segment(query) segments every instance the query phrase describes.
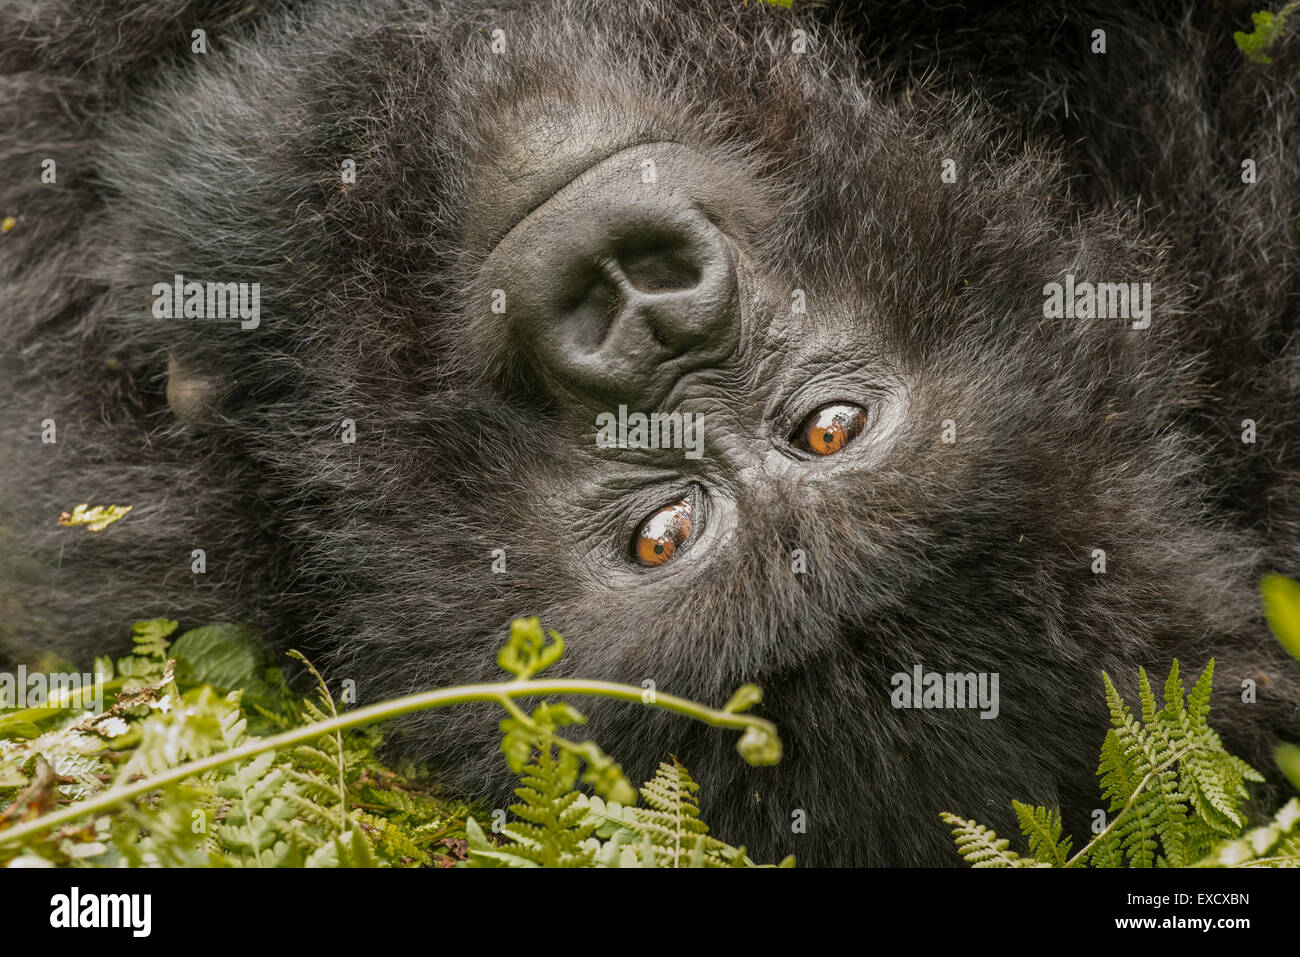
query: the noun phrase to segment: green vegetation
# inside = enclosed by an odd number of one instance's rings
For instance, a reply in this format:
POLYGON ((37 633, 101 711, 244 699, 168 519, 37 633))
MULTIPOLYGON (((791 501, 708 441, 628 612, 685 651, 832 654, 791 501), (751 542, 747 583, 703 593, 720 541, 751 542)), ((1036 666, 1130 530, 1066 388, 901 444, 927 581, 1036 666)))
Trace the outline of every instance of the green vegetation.
POLYGON ((558 731, 586 720, 571 705, 546 699, 527 714, 515 699, 579 694, 608 696, 672 710, 711 724, 743 731, 737 748, 751 764, 776 763, 781 744, 771 723, 743 713, 762 698, 757 688, 746 685, 722 711, 662 693, 647 701, 643 689, 599 681, 535 679, 564 653, 560 636, 532 619, 516 621, 497 660, 514 680, 442 689, 341 713, 315 668, 298 656, 318 682, 316 700, 294 696, 278 669, 263 667, 255 631, 237 625, 214 625, 175 635, 177 622, 159 619, 135 625, 133 655, 96 661, 98 687, 117 696, 114 704, 98 715, 67 694, 38 706, 0 711, 0 862, 102 867, 129 865, 328 867, 495 865, 620 866, 753 865, 743 852, 708 836, 693 795, 696 786, 680 764, 665 765, 643 791, 648 807, 636 808, 636 793, 617 764, 592 741, 575 742, 558 731), (395 715, 470 701, 494 701, 504 708, 502 751, 522 780, 514 818, 490 839, 471 815, 488 816, 421 784, 417 768, 390 769, 379 757, 381 736, 374 724, 395 715), (576 792, 579 778, 596 796, 576 792))
POLYGON ((1261 64, 1270 64, 1272 60, 1267 51, 1280 39, 1283 34, 1288 16, 1300 9, 1300 0, 1294 0, 1275 13, 1266 11, 1252 13, 1253 28, 1251 32, 1235 31, 1233 37, 1239 49, 1250 61, 1261 64))
MULTIPOLYGON (((576 740, 561 732, 585 723, 582 713, 555 696, 596 695, 663 709, 740 733, 737 750, 751 765, 777 764, 782 747, 774 725, 747 713, 763 697, 756 686, 742 686, 722 709, 613 682, 538 677, 564 654, 563 640, 534 619, 516 620, 498 658, 507 680, 440 689, 342 712, 312 664, 293 653, 317 682, 316 697, 295 695, 278 669, 265 667, 256 631, 227 623, 176 633, 176 621, 152 620, 135 625, 133 654, 95 661, 96 687, 114 702, 99 713, 63 688, 35 707, 0 707, 0 862, 90 867, 141 865, 316 867, 426 866, 756 867, 745 852, 711 835, 699 812, 696 782, 676 758, 664 763, 637 794, 620 766, 592 740, 576 740), (510 812, 466 805, 430 786, 422 769, 386 765, 378 723, 398 715, 472 701, 491 701, 502 707, 502 756, 521 780, 510 812), (519 704, 523 698, 541 699, 529 713, 519 704)), ((1300 866, 1300 799, 1291 799, 1265 825, 1246 829, 1247 782, 1263 780, 1257 771, 1227 751, 1209 723, 1213 660, 1187 693, 1175 660, 1159 700, 1145 671, 1140 671, 1137 714, 1102 673, 1112 726, 1102 745, 1098 773, 1108 810, 1094 837, 1076 851, 1056 809, 1012 802, 1027 849, 1013 852, 1008 839, 971 820, 943 813, 961 855, 976 867, 1300 866)), ((1265 614, 1284 648, 1300 653, 1300 583, 1271 575, 1261 583, 1265 614)), ((1280 769, 1300 789, 1300 746, 1282 745, 1275 754, 1280 769)))
MULTIPOLYGON (((1139 674, 1140 717, 1134 715, 1103 671, 1106 699, 1112 725, 1101 748, 1099 768, 1103 798, 1108 801, 1107 822, 1082 849, 1072 854, 1072 839, 1063 835, 1059 810, 1011 802, 1028 849, 1026 857, 1010 849, 1010 841, 976 822, 946 812, 939 817, 952 828, 959 854, 974 867, 1151 867, 1155 866, 1300 867, 1300 798, 1291 798, 1266 825, 1247 830, 1242 807, 1248 796, 1246 782, 1264 780, 1257 770, 1227 752, 1208 722, 1214 662, 1210 662, 1187 696, 1176 659, 1165 683, 1161 708, 1144 669, 1139 674)), ((1300 659, 1300 584, 1280 576, 1268 576, 1260 583, 1266 617, 1281 644, 1300 659)), ((1285 776, 1300 790, 1300 748, 1282 744, 1274 755, 1285 776)))

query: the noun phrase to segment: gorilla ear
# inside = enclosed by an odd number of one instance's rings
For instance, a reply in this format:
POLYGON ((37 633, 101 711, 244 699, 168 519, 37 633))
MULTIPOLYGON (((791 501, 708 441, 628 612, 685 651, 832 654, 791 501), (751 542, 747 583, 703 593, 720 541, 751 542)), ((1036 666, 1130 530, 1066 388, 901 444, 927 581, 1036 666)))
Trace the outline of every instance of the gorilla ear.
POLYGON ((199 428, 212 423, 217 419, 220 405, 225 390, 222 381, 216 377, 200 374, 180 361, 175 354, 169 352, 166 396, 169 407, 178 420, 189 428, 199 428))

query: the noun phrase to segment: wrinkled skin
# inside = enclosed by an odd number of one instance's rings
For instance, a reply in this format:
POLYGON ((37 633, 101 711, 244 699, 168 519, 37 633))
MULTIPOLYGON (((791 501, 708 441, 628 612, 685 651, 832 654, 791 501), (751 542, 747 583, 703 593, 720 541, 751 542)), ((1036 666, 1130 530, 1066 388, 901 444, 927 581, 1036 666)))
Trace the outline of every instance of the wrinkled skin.
MULTIPOLYGON (((538 615, 568 642, 558 673, 631 682, 721 705, 740 683, 758 682, 786 748, 778 767, 748 768, 734 752, 735 736, 637 706, 582 702, 592 736, 636 778, 673 753, 696 774, 713 832, 769 861, 791 852, 806 864, 943 864, 957 861, 937 812, 950 809, 1008 831, 1010 799, 1059 805, 1077 835, 1098 803, 1094 757, 1106 726, 1100 670, 1131 692, 1139 664, 1161 679, 1175 656, 1194 674, 1216 657, 1215 723, 1231 747, 1265 769, 1273 741, 1300 737, 1298 670, 1268 638, 1253 588, 1263 572, 1300 573, 1300 391, 1295 228, 1300 187, 1295 40, 1285 42, 1267 70, 1244 63, 1228 39, 1246 18, 1152 22, 1106 9, 1007 4, 954 24, 944 15, 824 4, 798 15, 756 3, 576 2, 300 5, 298 12, 166 4, 56 18, 39 3, 5 43, 5 159, 33 174, 1 187, 19 227, 3 238, 5 318, 4 568, 8 658, 103 649, 131 621, 155 616, 257 623, 273 646, 306 647, 335 681, 356 680, 360 702, 496 675, 495 653, 513 616, 538 615), (174 276, 261 283, 261 325, 154 318, 149 291, 174 276), (1043 289, 1064 278, 1152 283, 1150 328, 1111 318, 1044 319, 1043 289), (622 404, 632 411, 703 413, 704 454, 598 447, 595 417, 622 404), (999 674, 999 715, 891 707, 892 674, 924 670, 999 674), (649 515, 686 499, 692 528, 670 560, 650 568, 635 560, 634 535, 649 515), (800 424, 832 402, 863 409, 863 430, 830 456, 800 446, 800 424), (53 528, 53 517, 82 501, 133 505, 130 516, 99 535, 53 528), (208 26, 209 54, 187 52, 192 26, 208 26), (1109 26, 1110 52, 1087 52, 1095 23, 1109 26), (58 159, 58 186, 38 181, 45 156, 58 159), (1241 157, 1257 160, 1259 182, 1240 183, 1241 157), (44 418, 59 423, 58 444, 39 443, 44 418), (191 574, 193 548, 206 550, 207 573, 191 574), (1258 420, 1257 442, 1239 440, 1245 418, 1258 420)), ((496 802, 510 799, 493 707, 420 715, 403 724, 396 745, 437 764, 445 781, 496 802)))

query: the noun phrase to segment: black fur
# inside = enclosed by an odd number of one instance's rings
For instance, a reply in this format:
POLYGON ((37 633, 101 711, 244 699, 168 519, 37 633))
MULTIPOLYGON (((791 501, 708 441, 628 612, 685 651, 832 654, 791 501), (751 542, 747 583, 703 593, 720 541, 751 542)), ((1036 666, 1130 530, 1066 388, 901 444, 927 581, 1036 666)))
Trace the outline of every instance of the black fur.
MULTIPOLYGON (((493 657, 511 617, 536 613, 568 639, 564 673, 627 681, 719 703, 741 682, 759 682, 787 749, 779 767, 751 770, 734 753, 734 736, 636 707, 590 705, 593 736, 636 777, 673 752, 697 774, 714 832, 768 860, 793 851, 804 863, 933 864, 957 860, 936 812, 949 809, 1007 829, 1010 799, 1059 804, 1079 834, 1097 803, 1094 754, 1104 732, 1100 669, 1131 689, 1138 664, 1162 677, 1175 655, 1192 671, 1217 657, 1214 725, 1262 769, 1277 737, 1300 738, 1300 681, 1263 626, 1254 589, 1263 572, 1300 573, 1299 64, 1293 29, 1267 66, 1249 65, 1231 45, 1253 5, 1153 17, 1100 4, 1007 4, 955 17, 861 2, 788 13, 765 5, 668 0, 402 3, 64 5, 38 0, 0 18, 0 213, 18 221, 0 240, 4 313, 3 608, 9 658, 101 648, 130 621, 156 616, 259 623, 277 645, 311 648, 335 679, 355 678, 363 701, 498 674, 493 657), (695 387, 715 458, 747 454, 772 381, 836 376, 898 412, 886 442, 797 472, 741 471, 715 485, 730 504, 730 540, 646 574, 625 561, 629 531, 664 495, 615 486, 592 455, 590 418, 519 386, 502 337, 471 335, 479 270, 490 248, 494 174, 530 116, 581 110, 693 148, 732 172, 748 275, 744 306, 759 330, 695 387), (153 319, 150 288, 174 275, 262 283, 261 327, 153 319), (1102 282, 1151 282, 1155 311, 1147 331, 1115 319, 1044 320, 1043 287, 1068 273, 1102 282), (889 676, 912 668, 1001 674, 1001 715, 892 709, 889 676), (129 518, 96 535, 53 522, 76 503, 133 505, 129 518), (166 403, 169 357, 175 383, 203 386, 202 414, 179 419, 166 403), (792 288, 805 289, 816 326, 786 325, 792 288), (208 30, 209 53, 189 53, 192 28, 208 30), (1093 27, 1107 29, 1108 53, 1088 52, 1093 27), (57 185, 39 182, 43 158, 58 160, 57 185), (190 574, 191 549, 207 550, 207 574, 190 574), (808 553, 809 574, 791 574, 793 548, 808 553), (807 53, 790 52, 793 27, 809 32, 807 53), (38 440, 44 418, 59 425, 57 445, 38 440), (508 573, 490 573, 493 548, 506 549, 508 573), (1107 574, 1091 572, 1093 548, 1107 550, 1107 574), (1239 440, 1245 418, 1258 421, 1258 443, 1239 440), (356 420, 357 443, 340 442, 341 420, 356 420), (957 183, 939 181, 943 159, 956 159, 957 183), (1240 181, 1245 157, 1257 161, 1258 183, 1240 181), (338 176, 346 157, 357 161, 355 186, 338 176), (1258 704, 1241 703, 1246 678, 1258 683, 1258 704), (807 834, 791 833, 793 810, 807 812, 807 834), (491 30, 505 30, 506 54, 490 51, 491 30)), ((494 709, 424 714, 403 725, 402 746, 439 763, 450 782, 500 801, 509 793, 494 709)))

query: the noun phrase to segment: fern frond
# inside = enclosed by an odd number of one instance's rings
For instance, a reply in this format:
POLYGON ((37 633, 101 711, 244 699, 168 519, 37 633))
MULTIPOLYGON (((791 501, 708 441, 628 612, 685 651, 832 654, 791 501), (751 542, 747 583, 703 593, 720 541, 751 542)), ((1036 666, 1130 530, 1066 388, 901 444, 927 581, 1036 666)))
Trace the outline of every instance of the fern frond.
POLYGON ((671 763, 661 762, 654 777, 642 787, 641 794, 647 806, 626 809, 624 815, 625 825, 644 841, 648 839, 655 855, 655 867, 713 867, 746 866, 748 859, 742 852, 710 836, 708 827, 701 817, 696 794, 699 788, 685 767, 674 757, 671 763))
POLYGON ((1028 841, 1031 855, 1038 861, 1054 866, 1067 867, 1072 842, 1069 836, 1061 840, 1062 822, 1059 810, 1032 806, 1014 800, 1012 804, 1022 832, 1028 841))
POLYGON ((1018 853, 1008 850, 1010 841, 999 837, 993 830, 970 820, 945 812, 938 815, 952 830, 957 849, 963 858, 975 868, 1016 868, 1046 866, 1035 861, 1025 861, 1018 853))
POLYGON ((169 638, 178 628, 179 622, 162 618, 148 621, 136 623, 132 629, 133 653, 140 658, 152 659, 159 663, 166 660, 169 638))
MULTIPOLYGON (((1033 859, 1049 866, 1140 867, 1187 866, 1210 855, 1222 839, 1240 834, 1243 822, 1240 808, 1248 796, 1245 781, 1263 779, 1251 766, 1228 753, 1208 722, 1214 662, 1210 661, 1188 694, 1184 688, 1176 659, 1163 686, 1163 703, 1159 706, 1146 670, 1138 669, 1139 718, 1135 716, 1104 671, 1103 682, 1111 725, 1100 748, 1098 774, 1111 817, 1108 826, 1071 859, 1068 840, 1060 840, 1060 818, 1052 811, 1012 802, 1033 859)), ((963 857, 977 866, 1010 866, 1008 842, 979 824, 946 814, 963 857)))
POLYGON ((666 856, 669 867, 682 867, 685 857, 697 844, 703 846, 702 836, 707 834, 708 828, 701 819, 696 796, 699 786, 677 759, 673 758, 671 763, 661 762, 653 778, 639 790, 649 808, 636 810, 635 818, 642 828, 655 836, 655 850, 666 856))
MULTIPOLYGON (((520 787, 514 792, 522 800, 509 808, 518 819, 505 835, 513 841, 508 853, 537 865, 549 867, 574 867, 591 866, 594 854, 584 843, 594 831, 597 823, 578 802, 579 795, 572 790, 578 778, 579 762, 572 754, 548 742, 534 753, 525 766, 520 787)), ((481 863, 513 863, 508 858, 497 855, 496 849, 476 851, 471 844, 471 860, 481 863)))

